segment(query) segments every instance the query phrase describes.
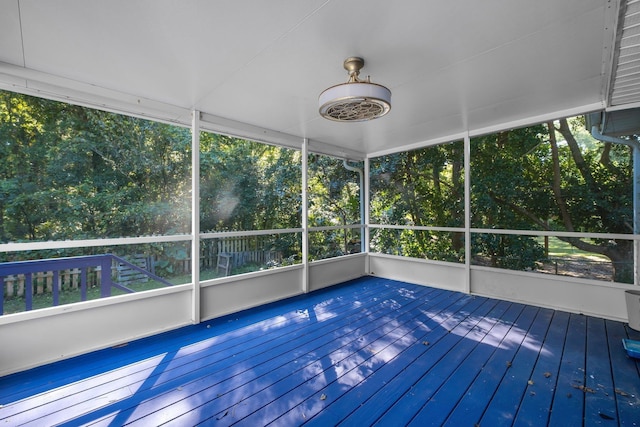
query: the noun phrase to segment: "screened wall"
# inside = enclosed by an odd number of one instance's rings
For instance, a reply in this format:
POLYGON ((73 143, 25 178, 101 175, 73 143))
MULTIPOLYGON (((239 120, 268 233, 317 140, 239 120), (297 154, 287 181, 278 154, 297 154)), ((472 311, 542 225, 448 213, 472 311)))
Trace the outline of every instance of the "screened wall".
POLYGON ((191 283, 196 267, 198 282, 363 253, 380 254, 456 264, 514 270, 621 283, 634 283, 633 144, 638 144, 635 135, 623 137, 620 144, 596 140, 588 133, 582 115, 363 160, 345 160, 289 147, 279 146, 207 131, 199 131, 197 163, 193 162, 191 129, 8 92, 0 92, 0 126, 2 158, 0 213, 1 260, 6 270, 2 277, 4 314, 191 283), (198 192, 198 241, 194 246, 192 212, 194 187, 198 192), (197 187, 192 181, 193 165, 198 164, 197 187), (45 269, 35 260, 49 260, 45 269))
POLYGON ((469 138, 469 172, 465 175, 463 142, 453 142, 371 159, 371 251, 402 256, 464 263, 472 265, 623 283, 634 283, 634 195, 633 146, 637 144, 637 136, 631 135, 619 138, 619 143, 598 141, 586 129, 584 116, 578 116, 469 138), (465 229, 465 176, 469 181, 468 217, 469 231, 465 229))
MULTIPOLYGON (((0 177, 0 251, 2 292, 2 315, 191 283, 194 265, 201 281, 303 264, 302 150, 258 142, 207 131, 198 132, 198 186, 193 185, 192 129, 4 91, 0 93, 0 123, 2 170, 0 177), (199 193, 198 244, 193 245, 192 196, 195 187, 199 193), (195 263, 192 255, 196 245, 199 256, 195 263)), ((307 196, 309 230, 307 259, 312 261, 362 252, 360 188, 363 177, 362 164, 313 153, 307 155, 308 175, 307 196)))

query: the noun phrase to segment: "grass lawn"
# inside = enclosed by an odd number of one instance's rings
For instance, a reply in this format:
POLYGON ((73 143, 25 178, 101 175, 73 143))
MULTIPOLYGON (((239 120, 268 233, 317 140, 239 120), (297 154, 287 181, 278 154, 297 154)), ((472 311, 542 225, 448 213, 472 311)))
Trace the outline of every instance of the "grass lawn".
MULTIPOLYGON (((580 250, 568 243, 554 237, 549 237, 549 258, 578 258, 587 259, 595 261, 610 261, 609 258, 602 255, 580 250)), ((544 246, 544 237, 540 237, 538 240, 540 244, 544 246)))

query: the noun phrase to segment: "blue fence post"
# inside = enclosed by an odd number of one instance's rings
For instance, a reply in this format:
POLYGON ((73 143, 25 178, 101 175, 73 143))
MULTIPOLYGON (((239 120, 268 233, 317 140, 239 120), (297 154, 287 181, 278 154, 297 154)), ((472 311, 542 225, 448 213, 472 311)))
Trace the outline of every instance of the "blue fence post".
POLYGON ((3 310, 4 302, 4 298, 5 288, 4 277, 2 276, 0 276, 0 315, 2 315, 4 314, 3 310))
POLYGON ((86 301, 87 299, 87 268, 83 266, 83 267, 80 268, 81 272, 81 301, 86 301))
POLYGON ((59 303, 59 271, 54 269, 53 276, 52 290, 53 294, 53 305, 58 307, 59 303))
POLYGON ((112 258, 110 255, 106 255, 101 258, 100 266, 101 264, 101 297, 107 297, 111 296, 111 276, 112 258))
POLYGON ((25 305, 26 303, 25 311, 29 311, 32 310, 33 300, 33 292, 32 277, 32 273, 28 272, 30 273, 25 273, 25 305))

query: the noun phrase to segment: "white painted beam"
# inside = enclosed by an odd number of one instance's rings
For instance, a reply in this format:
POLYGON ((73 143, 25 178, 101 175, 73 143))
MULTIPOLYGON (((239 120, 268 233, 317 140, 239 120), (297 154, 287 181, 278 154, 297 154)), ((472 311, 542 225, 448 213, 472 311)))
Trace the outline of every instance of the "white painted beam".
POLYGON ((199 187, 200 177, 200 112, 194 110, 192 113, 192 142, 191 146, 192 154, 192 172, 191 176, 192 180, 191 187, 192 200, 191 221, 192 229, 191 234, 192 238, 191 245, 191 278, 193 286, 193 294, 191 307, 192 319, 192 323, 196 324, 200 322, 201 318, 200 289, 200 195, 199 187))

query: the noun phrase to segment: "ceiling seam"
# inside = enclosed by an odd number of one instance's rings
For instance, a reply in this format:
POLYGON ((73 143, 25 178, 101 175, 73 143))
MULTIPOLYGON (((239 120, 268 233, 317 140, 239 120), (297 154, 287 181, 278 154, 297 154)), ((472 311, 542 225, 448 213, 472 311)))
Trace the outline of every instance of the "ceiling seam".
POLYGON ((18 17, 20 32, 21 53, 22 57, 22 66, 26 68, 26 58, 25 51, 24 38, 23 31, 22 18, 20 0, 17 0, 18 16, 18 17))

